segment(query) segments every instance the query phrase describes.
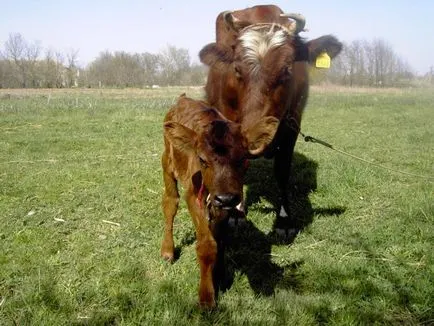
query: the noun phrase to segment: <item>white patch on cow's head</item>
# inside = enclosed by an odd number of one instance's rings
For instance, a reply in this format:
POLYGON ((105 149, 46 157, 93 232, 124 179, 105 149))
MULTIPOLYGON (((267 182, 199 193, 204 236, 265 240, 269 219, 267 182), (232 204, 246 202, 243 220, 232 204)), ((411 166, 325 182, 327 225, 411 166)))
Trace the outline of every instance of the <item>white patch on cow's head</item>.
POLYGON ((287 29, 281 29, 275 30, 275 24, 267 24, 269 26, 264 26, 265 24, 258 24, 246 28, 240 37, 241 45, 243 49, 245 62, 249 64, 251 73, 256 74, 260 68, 262 60, 271 49, 282 46, 287 42, 289 34, 287 29))

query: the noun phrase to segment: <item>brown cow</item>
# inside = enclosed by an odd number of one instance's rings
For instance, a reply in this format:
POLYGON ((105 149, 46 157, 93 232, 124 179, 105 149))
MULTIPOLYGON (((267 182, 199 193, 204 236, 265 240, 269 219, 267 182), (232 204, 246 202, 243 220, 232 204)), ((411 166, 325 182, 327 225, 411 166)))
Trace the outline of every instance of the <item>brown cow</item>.
POLYGON ((266 157, 274 157, 274 171, 280 194, 281 205, 279 205, 276 224, 276 231, 295 232, 295 220, 289 216, 289 210, 287 189, 291 162, 295 144, 300 128, 302 115, 308 96, 308 64, 314 62, 319 54, 326 52, 332 59, 340 52, 342 45, 335 37, 328 35, 306 42, 298 36, 299 27, 292 28, 282 24, 266 23, 249 25, 250 22, 237 21, 230 13, 224 15, 226 27, 238 35, 235 44, 230 48, 224 44, 212 43, 204 47, 200 53, 200 60, 210 67, 206 87, 206 98, 211 105, 217 108, 228 118, 241 124, 243 132, 259 119, 272 116, 280 121, 275 137, 262 154, 266 157))
POLYGON ((165 146, 162 158, 163 175, 165 188, 162 203, 163 212, 165 217, 165 227, 161 250, 162 257, 169 261, 174 261, 173 221, 178 208, 179 196, 177 182, 181 183, 185 191, 185 199, 195 227, 197 242, 196 248, 200 269, 199 299, 201 306, 214 307, 219 281, 216 271, 222 271, 224 243, 221 233, 230 211, 240 203, 242 196, 243 178, 246 167, 244 163, 247 157, 262 151, 264 146, 273 139, 278 120, 272 117, 261 118, 246 134, 248 138, 242 135, 240 125, 225 118, 220 112, 203 102, 190 99, 182 95, 176 104, 168 112, 164 121, 164 140, 165 146))

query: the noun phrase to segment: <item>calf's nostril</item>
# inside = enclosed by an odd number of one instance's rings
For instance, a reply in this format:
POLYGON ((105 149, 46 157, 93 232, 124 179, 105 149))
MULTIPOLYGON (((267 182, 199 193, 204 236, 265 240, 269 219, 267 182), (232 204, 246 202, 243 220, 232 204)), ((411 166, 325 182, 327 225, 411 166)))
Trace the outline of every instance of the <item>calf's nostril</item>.
POLYGON ((219 194, 221 195, 216 195, 215 198, 214 202, 216 206, 220 206, 235 207, 241 200, 240 196, 236 194, 219 194))

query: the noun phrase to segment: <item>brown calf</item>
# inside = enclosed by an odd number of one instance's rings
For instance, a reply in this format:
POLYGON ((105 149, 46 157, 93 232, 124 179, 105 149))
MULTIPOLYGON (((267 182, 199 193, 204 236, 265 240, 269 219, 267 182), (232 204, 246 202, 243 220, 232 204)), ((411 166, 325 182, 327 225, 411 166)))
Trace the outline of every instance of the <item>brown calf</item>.
POLYGON ((200 60, 210 67, 206 87, 206 98, 211 105, 217 108, 228 118, 241 124, 242 131, 248 129, 257 120, 266 117, 276 117, 280 122, 275 136, 262 153, 266 157, 274 157, 274 173, 279 187, 281 204, 278 210, 276 231, 295 231, 295 220, 290 218, 287 189, 291 162, 294 148, 300 127, 302 115, 308 97, 308 64, 314 62, 318 55, 325 52, 332 58, 340 52, 342 45, 335 37, 328 35, 306 42, 298 36, 299 27, 291 28, 284 24, 268 23, 249 25, 250 22, 237 22, 231 13, 224 14, 226 27, 237 35, 236 41, 230 49, 224 44, 212 43, 204 47, 200 53, 200 60))
POLYGON ((259 120, 246 132, 246 136, 242 135, 240 125, 228 120, 219 112, 203 102, 193 100, 182 95, 176 104, 168 112, 164 121, 164 151, 162 157, 163 176, 165 189, 162 202, 162 206, 165 219, 165 227, 161 250, 162 257, 170 262, 174 260, 173 222, 178 208, 179 194, 177 184, 179 180, 185 191, 185 199, 195 227, 197 240, 196 249, 200 268, 199 301, 202 306, 214 307, 219 279, 215 273, 219 264, 221 269, 224 246, 221 231, 230 211, 240 203, 242 196, 243 178, 246 167, 245 162, 248 157, 262 151, 264 146, 273 138, 278 120, 271 117, 259 120))

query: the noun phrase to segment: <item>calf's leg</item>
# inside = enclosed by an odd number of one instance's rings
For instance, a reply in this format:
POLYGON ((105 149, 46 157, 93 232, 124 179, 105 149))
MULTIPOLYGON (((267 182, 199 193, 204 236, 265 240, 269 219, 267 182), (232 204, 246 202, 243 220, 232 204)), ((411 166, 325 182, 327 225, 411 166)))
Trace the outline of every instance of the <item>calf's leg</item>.
POLYGON ((178 208, 179 200, 179 195, 177 187, 177 181, 171 174, 164 170, 163 175, 165 187, 165 191, 163 195, 162 204, 163 211, 165 219, 163 239, 161 247, 161 256, 166 260, 172 262, 174 259, 174 249, 173 230, 173 226, 174 218, 176 214, 178 208))
POLYGON ((210 234, 198 234, 197 247, 196 247, 200 270, 199 295, 199 301, 200 305, 204 307, 211 308, 215 306, 215 292, 213 278, 213 271, 217 256, 217 244, 210 234))
POLYGON ((205 208, 198 206, 194 196, 191 191, 187 198, 188 208, 193 220, 196 230, 197 243, 196 248, 197 256, 200 269, 199 294, 199 302, 202 307, 209 308, 215 307, 215 292, 213 278, 213 272, 217 257, 217 244, 208 225, 208 221, 205 215, 205 208))

